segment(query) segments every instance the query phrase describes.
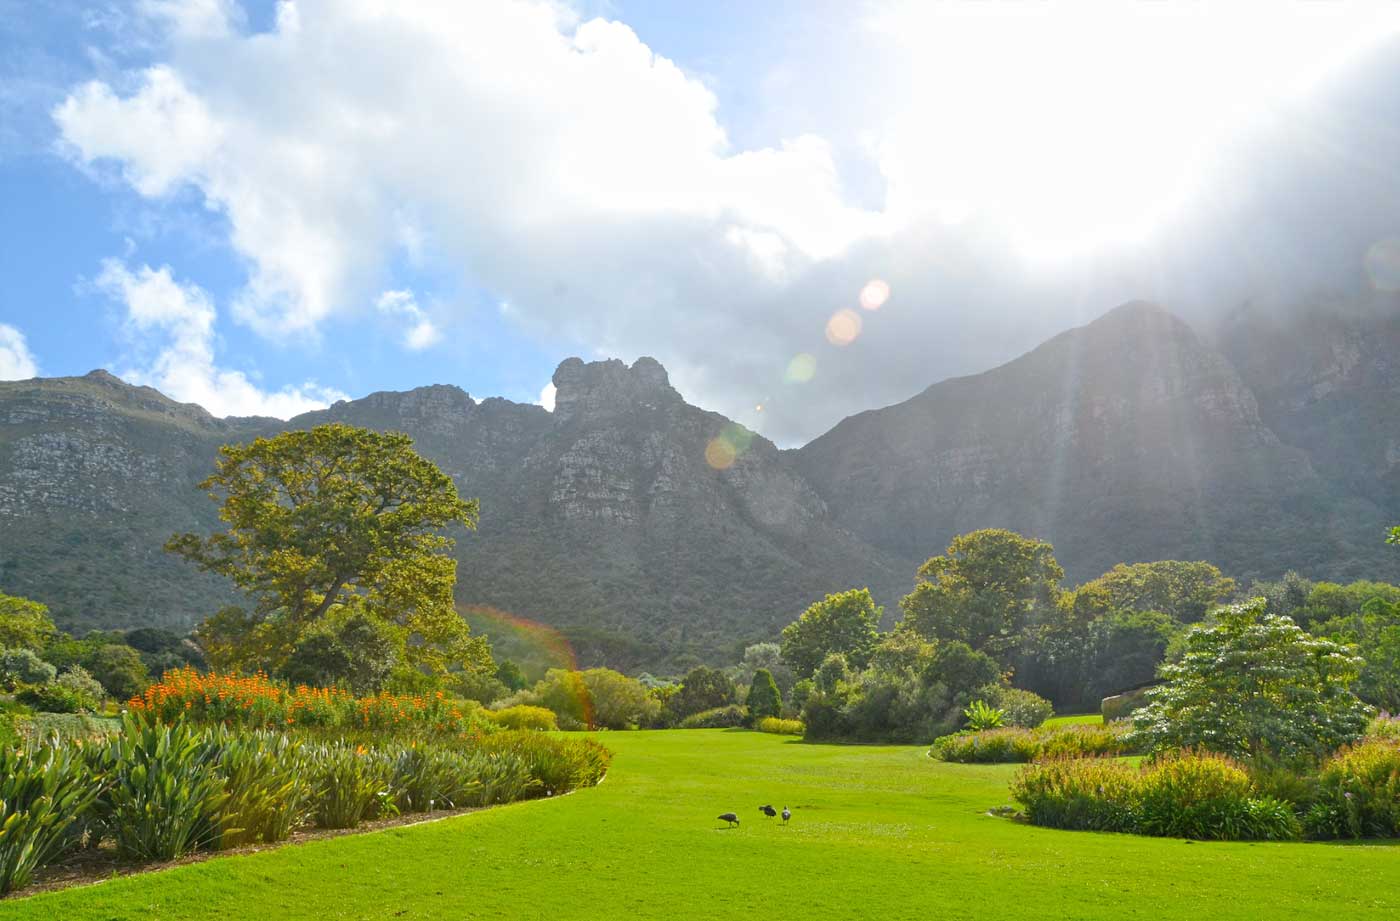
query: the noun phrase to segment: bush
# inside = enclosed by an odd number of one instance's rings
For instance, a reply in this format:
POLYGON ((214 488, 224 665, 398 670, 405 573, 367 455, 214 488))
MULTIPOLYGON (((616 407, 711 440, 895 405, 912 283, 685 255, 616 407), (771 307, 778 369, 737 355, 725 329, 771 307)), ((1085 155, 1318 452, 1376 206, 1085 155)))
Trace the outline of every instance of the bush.
POLYGON ((1386 713, 1375 716, 1368 725, 1364 738, 1368 740, 1379 740, 1400 742, 1400 718, 1386 713))
POLYGON ((1363 742, 1341 750, 1323 764, 1319 774, 1316 798, 1304 817, 1309 835, 1320 838, 1400 837, 1400 743, 1381 740, 1363 742))
POLYGON ((776 734, 802 736, 805 731, 805 726, 800 720, 771 717, 760 719, 756 726, 759 731, 776 734))
POLYGON ((1060 829, 1130 832, 1137 829, 1137 795, 1139 776, 1137 770, 1120 760, 1098 758, 1076 759, 1058 758, 1030 765, 1018 772, 1011 785, 1012 796, 1024 807, 1026 817, 1032 824, 1060 829))
POLYGON ((438 746, 416 745, 402 748, 393 758, 393 774, 391 785, 394 792, 396 810, 400 812, 417 812, 455 808, 470 802, 482 786, 468 754, 438 746))
POLYGON ((555 715, 549 708, 520 704, 492 712, 488 712, 488 716, 502 727, 513 730, 553 731, 558 729, 555 715))
POLYGON ((991 706, 1003 710, 1003 723, 1007 726, 1027 728, 1033 729, 1041 725, 1055 713, 1050 701, 1029 690, 993 684, 981 688, 977 694, 991 706))
POLYGON ((101 823, 114 840, 119 856, 144 860, 173 860, 217 839, 219 817, 227 799, 224 781, 209 756, 204 736, 187 724, 165 726, 128 719, 122 731, 97 750, 96 763, 108 782, 96 805, 101 823))
POLYGON ((744 726, 749 719, 745 708, 736 704, 727 706, 719 707, 692 714, 681 721, 678 727, 684 729, 717 728, 730 728, 744 726))
POLYGON ((12 690, 21 685, 41 685, 51 682, 57 674, 56 668, 43 660, 32 650, 25 648, 0 650, 0 683, 7 689, 12 690))
POLYGON ((1226 757, 1205 752, 1182 752, 1159 757, 1142 775, 1139 789, 1140 831, 1148 835, 1197 839, 1237 839, 1243 836, 1244 815, 1251 788, 1250 778, 1242 765, 1226 757))
POLYGON ((0 748, 0 894, 25 886, 36 869, 57 857, 73 841, 69 830, 88 811, 101 786, 77 749, 58 746, 0 748))
POLYGON ((770 671, 764 668, 759 668, 754 672, 746 700, 746 705, 751 719, 757 720, 770 717, 779 717, 782 711, 782 699, 778 688, 770 671))
POLYGON ((216 766, 224 784, 226 797, 215 821, 211 847, 223 849, 251 843, 271 843, 284 840, 309 817, 313 789, 307 771, 301 743, 286 736, 265 731, 243 734, 220 728, 208 733, 207 756, 216 766))
POLYGON ((930 751, 931 756, 938 760, 966 763, 1022 763, 1047 758, 1112 756, 1131 753, 1133 749, 1130 732, 1126 726, 1110 725, 1065 725, 1044 727, 1034 730, 1009 727, 978 732, 966 731, 936 739, 930 751))
POLYGON ((79 666, 73 666, 53 681, 43 685, 27 687, 16 695, 17 699, 41 712, 54 713, 78 713, 93 712, 98 709, 102 696, 102 688, 79 666))
POLYGON ((386 692, 361 698, 337 688, 286 687, 262 675, 242 676, 215 673, 203 674, 188 668, 167 672, 159 683, 150 685, 143 694, 128 701, 129 710, 169 723, 182 718, 203 724, 217 724, 254 729, 312 728, 369 731, 382 735, 421 735, 437 737, 470 733, 482 729, 471 708, 464 708, 439 691, 418 695, 399 695, 386 692))
POLYGON ((329 743, 309 747, 308 768, 315 793, 314 823, 319 827, 337 829, 355 828, 361 821, 395 811, 391 786, 394 773, 394 760, 382 750, 340 743, 329 743))
POLYGON ((1018 773, 1011 786, 1012 795, 1025 807, 1026 817, 1034 824, 1065 829, 1129 832, 1204 840, 1292 840, 1301 836, 1302 827, 1290 803, 1267 796, 1256 796, 1243 765, 1223 756, 1204 752, 1178 752, 1136 768, 1118 759, 1090 758, 1054 758, 1028 765, 1018 773))
POLYGON ((979 699, 971 702, 962 712, 967 721, 967 727, 974 731, 988 730, 1002 727, 1005 713, 998 708, 994 707, 979 699))

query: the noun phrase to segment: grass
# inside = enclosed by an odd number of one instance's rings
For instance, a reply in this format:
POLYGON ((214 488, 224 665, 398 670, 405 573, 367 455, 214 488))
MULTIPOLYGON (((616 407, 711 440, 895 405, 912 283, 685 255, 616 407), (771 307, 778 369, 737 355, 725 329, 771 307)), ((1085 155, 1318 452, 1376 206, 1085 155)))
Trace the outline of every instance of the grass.
POLYGON ((776 735, 734 730, 609 733, 602 738, 617 754, 604 784, 563 798, 510 805, 444 821, 236 856, 0 904, 0 919, 104 919, 432 919, 735 918, 1040 919, 1219 919, 1392 918, 1400 916, 1400 850, 1374 845, 1203 843, 1040 829, 985 815, 987 808, 1008 802, 1007 782, 1018 766, 941 764, 926 757, 924 747, 811 745, 776 735), (756 810, 763 803, 793 807, 793 823, 785 829, 756 810), (728 831, 714 817, 731 809, 741 814, 742 827, 728 831))
POLYGON ((1103 718, 1101 713, 1093 713, 1091 714, 1077 714, 1055 716, 1045 721, 1044 726, 1087 725, 1103 725, 1103 718))

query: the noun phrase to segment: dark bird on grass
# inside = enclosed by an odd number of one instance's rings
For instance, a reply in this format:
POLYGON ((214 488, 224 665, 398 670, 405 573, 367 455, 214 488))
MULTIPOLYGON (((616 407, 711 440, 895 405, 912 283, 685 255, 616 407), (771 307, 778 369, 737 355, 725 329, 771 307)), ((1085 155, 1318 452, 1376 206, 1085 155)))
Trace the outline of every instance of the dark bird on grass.
POLYGON ((790 820, 791 816, 791 812, 785 805, 781 813, 783 823, 786 824, 790 820))
POLYGON ((774 817, 778 814, 772 805, 765 805, 760 807, 759 806, 761 812, 770 818, 774 817))
POLYGON ((718 819, 729 823, 729 827, 733 827, 739 825, 739 818, 734 812, 728 812, 718 816, 718 819))

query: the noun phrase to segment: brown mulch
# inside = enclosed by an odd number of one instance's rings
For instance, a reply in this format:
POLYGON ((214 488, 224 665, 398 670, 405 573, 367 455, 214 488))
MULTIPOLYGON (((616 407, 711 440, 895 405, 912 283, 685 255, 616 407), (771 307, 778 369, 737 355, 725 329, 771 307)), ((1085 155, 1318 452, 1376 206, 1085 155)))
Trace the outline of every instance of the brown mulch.
POLYGON ((110 879, 162 870, 230 855, 252 854, 320 840, 429 823, 465 815, 491 807, 473 807, 453 810, 439 810, 428 813, 414 813, 364 822, 352 829, 327 829, 307 827, 294 832, 286 840, 270 844, 256 844, 216 851, 197 851, 176 860, 152 863, 127 860, 118 857, 110 845, 78 851, 61 861, 38 868, 30 885, 5 895, 5 899, 20 898, 45 892, 100 882, 110 879))

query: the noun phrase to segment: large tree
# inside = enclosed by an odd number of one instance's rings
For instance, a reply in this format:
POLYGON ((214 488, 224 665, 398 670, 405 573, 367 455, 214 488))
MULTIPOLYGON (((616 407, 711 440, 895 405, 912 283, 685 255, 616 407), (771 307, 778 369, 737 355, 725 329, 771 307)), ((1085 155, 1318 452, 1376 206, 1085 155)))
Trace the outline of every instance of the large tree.
POLYGON ((1322 755, 1360 737, 1366 728, 1369 710, 1349 689, 1364 664, 1353 647, 1311 636, 1287 617, 1268 613, 1265 600, 1261 598, 1216 610, 1207 621, 1192 627, 1186 636, 1181 661, 1161 667, 1162 684, 1149 692, 1149 703, 1133 717, 1139 731, 1154 748, 1199 746, 1238 756, 1268 753, 1283 756, 1322 755))
POLYGON ((957 640, 995 655, 1005 652, 1028 625, 1052 613, 1063 573, 1050 544, 1003 529, 985 529, 955 537, 944 555, 931 558, 919 568, 916 589, 899 603, 904 613, 903 626, 930 640, 957 640))
POLYGON ((782 630, 781 656, 800 678, 810 677, 830 654, 843 654, 851 665, 860 668, 868 662, 877 640, 877 629, 884 610, 875 603, 868 589, 863 588, 829 595, 809 607, 801 616, 782 630))
POLYGON ((1183 623, 1197 622, 1218 605, 1230 599, 1235 590, 1235 582, 1210 563, 1172 560, 1115 565, 1110 571, 1080 588, 1098 587, 1106 591, 1108 607, 1122 611, 1156 611, 1164 613, 1183 623))
POLYGON ((0 648, 22 648, 36 650, 44 648, 56 632, 54 624, 50 618, 47 607, 40 603, 26 598, 0 593, 0 648))
POLYGON ((486 666, 490 649, 470 632, 452 604, 457 563, 446 553, 453 541, 441 531, 453 524, 475 529, 479 502, 460 498, 450 477, 414 451, 408 435, 380 433, 341 424, 330 424, 222 448, 215 473, 199 485, 218 503, 227 530, 207 536, 186 533, 172 537, 166 548, 207 570, 228 577, 254 599, 252 612, 226 611, 205 624, 199 633, 216 664, 235 664, 240 653, 258 657, 243 664, 279 667, 299 641, 336 609, 347 605, 401 629, 409 663, 432 672, 486 666))

